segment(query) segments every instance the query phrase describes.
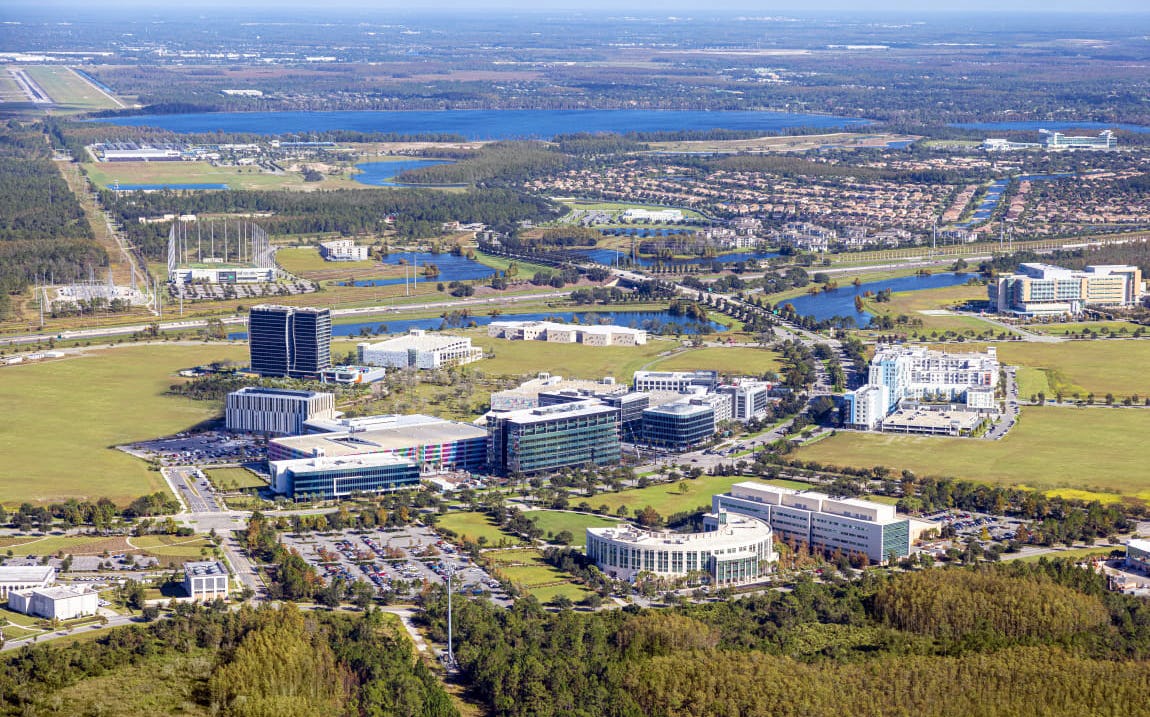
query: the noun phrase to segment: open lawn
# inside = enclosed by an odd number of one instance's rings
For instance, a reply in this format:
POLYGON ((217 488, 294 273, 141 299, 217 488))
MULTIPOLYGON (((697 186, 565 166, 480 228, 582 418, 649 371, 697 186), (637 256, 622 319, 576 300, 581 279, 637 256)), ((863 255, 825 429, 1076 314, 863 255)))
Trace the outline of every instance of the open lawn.
POLYGON ((1099 547, 1075 548, 1054 551, 1047 553, 1017 558, 1017 560, 1024 562, 1036 562, 1044 558, 1048 560, 1061 559, 1083 559, 1095 556, 1108 556, 1113 550, 1117 549, 1121 550, 1121 546, 1103 546, 1099 547))
POLYGON ((1150 411, 1141 409, 1026 407, 1013 431, 1000 441, 845 432, 799 450, 799 458, 837 466, 886 466, 895 470, 909 469, 918 475, 947 476, 1009 486, 1024 486, 1039 490, 1070 488, 1150 500, 1150 461, 1145 450, 1145 437, 1150 431, 1150 411))
MULTIPOLYGON (((980 284, 964 285, 914 291, 892 293, 891 301, 879 303, 872 299, 864 301, 866 311, 871 314, 896 318, 902 316, 923 321, 921 331, 962 331, 972 329, 979 333, 987 330, 1000 331, 1001 329, 972 316, 923 314, 924 311, 952 309, 969 301, 986 299, 986 287, 980 284)), ((977 278, 976 274, 971 274, 971 278, 977 278)))
MULTIPOLYGON (((557 200, 575 210, 598 211, 609 213, 620 213, 630 209, 646 209, 654 211, 661 211, 668 208, 664 206, 639 203, 615 202, 608 202, 562 198, 557 200)), ((684 217, 689 219, 702 217, 699 213, 691 210, 681 210, 684 217)))
POLYGON ((277 189, 304 185, 303 176, 294 173, 274 174, 263 172, 257 167, 236 167, 214 166, 206 162, 182 162, 141 162, 85 163, 84 169, 93 182, 102 187, 110 187, 117 183, 122 185, 137 184, 161 185, 200 184, 223 184, 232 189, 277 189))
POLYGON ((514 550, 487 553, 486 557, 495 562, 494 571, 517 585, 544 604, 561 594, 576 602, 584 598, 590 591, 572 581, 571 576, 546 563, 539 552, 535 550, 514 550))
POLYGON ((50 66, 28 66, 23 68, 27 73, 54 102, 56 110, 71 111, 87 111, 107 109, 120 109, 122 105, 88 81, 69 68, 63 66, 54 65, 50 66))
POLYGON ((204 536, 183 537, 164 535, 150 535, 137 537, 114 536, 110 537, 92 536, 49 536, 43 537, 29 536, 22 538, 23 542, 10 544, 3 551, 11 550, 15 556, 77 555, 130 554, 156 557, 162 565, 201 559, 201 549, 212 547, 210 541, 204 536))
POLYGON ((353 275, 357 278, 367 270, 376 270, 372 274, 382 276, 382 271, 379 262, 373 260, 344 262, 330 262, 323 259, 317 247, 282 247, 278 249, 275 256, 277 264, 289 273, 308 278, 332 278, 328 274, 335 272, 342 272, 341 279, 353 275), (313 277, 318 273, 326 275, 321 277, 313 277))
MULTIPOLYGON (((1150 380, 1147 376, 1145 367, 1150 365, 1150 341, 1136 340, 1101 340, 1097 341, 1072 341, 1054 344, 1016 341, 997 344, 999 358, 1002 362, 1041 370, 1046 374, 1049 387, 1046 395, 1051 396, 1060 389, 1068 400, 1077 391, 1083 399, 1092 391, 1100 402, 1107 392, 1119 398, 1134 394, 1150 395, 1150 380)), ((985 346, 980 344, 969 344, 964 350, 984 350, 985 346)), ((1023 396, 1028 399, 1029 394, 1024 391, 1023 396)), ((956 350, 952 344, 948 350, 956 350)))
POLYGON ((696 479, 684 479, 673 484, 658 484, 646 488, 626 490, 616 493, 604 493, 587 500, 594 505, 607 504, 613 513, 622 505, 626 505, 631 515, 649 505, 661 515, 667 517, 675 513, 694 510, 703 507, 709 508, 712 495, 727 492, 734 483, 757 480, 747 476, 702 476, 696 479))
POLYGON ((234 468, 216 468, 205 471, 208 478, 217 489, 226 491, 248 488, 262 488, 268 485, 266 481, 254 473, 244 468, 234 468))
POLYGON ((439 517, 436 525, 453 531, 458 535, 460 540, 465 539, 477 542, 483 537, 485 544, 492 547, 502 545, 517 545, 522 543, 519 539, 502 531, 498 526, 493 523, 487 515, 477 512, 450 512, 439 517))
POLYGON ((629 382, 633 372, 649 362, 660 353, 673 347, 672 342, 653 339, 643 346, 627 347, 620 346, 600 347, 577 344, 562 344, 537 341, 513 341, 491 338, 481 334, 473 337, 473 345, 481 346, 489 353, 494 353, 495 357, 473 364, 470 368, 480 370, 487 375, 532 376, 541 371, 570 378, 595 379, 613 375, 620 383, 629 382))
POLYGON ((500 272, 506 272, 513 263, 516 267, 516 277, 530 277, 539 272, 550 274, 556 272, 554 268, 542 265, 513 260, 476 251, 476 261, 500 272))
POLYGON ((525 515, 543 530, 545 537, 556 535, 565 530, 570 531, 573 537, 572 546, 584 546, 586 542, 586 529, 590 527, 608 527, 617 525, 619 521, 588 514, 561 511, 543 510, 527 512, 525 515))
POLYGON ((780 367, 778 354, 763 348, 740 346, 732 347, 710 347, 687 350, 666 358, 656 360, 646 367, 650 370, 670 371, 699 370, 716 370, 723 374, 754 375, 777 371, 780 367))
POLYGON ((20 408, 19 418, 0 424, 0 452, 4 457, 3 479, 0 483, 0 503, 14 505, 26 501, 37 503, 62 501, 71 497, 95 499, 104 495, 122 505, 141 495, 168 489, 159 472, 149 471, 144 463, 111 447, 117 445, 175 433, 220 414, 219 405, 164 395, 169 386, 182 380, 174 377, 176 370, 220 359, 241 360, 247 353, 243 345, 124 345, 115 348, 94 349, 88 355, 61 360, 0 368, 0 405, 20 408))
POLYGON ((1134 323, 1123 321, 1095 321, 1091 322, 1075 322, 1040 324, 1027 325, 1023 327, 1032 332, 1053 335, 1080 334, 1087 330, 1097 334, 1110 333, 1124 335, 1130 334, 1140 328, 1146 333, 1146 328, 1134 323))

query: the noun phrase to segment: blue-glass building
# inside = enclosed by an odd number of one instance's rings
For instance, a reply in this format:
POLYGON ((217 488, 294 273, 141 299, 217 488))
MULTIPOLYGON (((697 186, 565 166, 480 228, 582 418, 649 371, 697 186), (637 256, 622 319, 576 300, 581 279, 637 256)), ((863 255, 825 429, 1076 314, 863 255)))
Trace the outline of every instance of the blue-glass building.
POLYGON ((332 458, 320 456, 302 459, 269 462, 274 491, 291 499, 334 500, 360 493, 381 493, 418 488, 420 484, 420 468, 415 462, 397 458, 391 455, 364 454, 332 458))

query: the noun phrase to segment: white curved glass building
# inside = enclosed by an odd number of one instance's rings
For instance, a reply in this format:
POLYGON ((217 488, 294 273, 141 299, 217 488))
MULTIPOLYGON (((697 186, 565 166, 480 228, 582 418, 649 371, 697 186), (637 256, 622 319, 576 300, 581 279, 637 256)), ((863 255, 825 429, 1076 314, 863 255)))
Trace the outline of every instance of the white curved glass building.
POLYGON ((682 533, 650 531, 629 524, 622 527, 587 528, 587 554, 605 574, 617 579, 633 580, 641 574, 670 578, 708 575, 713 585, 731 585, 754 582, 767 575, 778 556, 773 549, 772 529, 767 523, 750 517, 723 512, 705 516, 705 533, 682 533))

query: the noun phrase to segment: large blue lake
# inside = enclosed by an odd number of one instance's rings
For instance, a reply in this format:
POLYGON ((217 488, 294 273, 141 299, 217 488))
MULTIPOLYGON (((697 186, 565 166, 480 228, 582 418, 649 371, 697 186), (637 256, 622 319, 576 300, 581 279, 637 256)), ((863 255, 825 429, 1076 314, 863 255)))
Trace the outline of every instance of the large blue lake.
POLYGON ((840 288, 829 292, 824 292, 814 295, 804 295, 791 299, 780 301, 780 305, 790 303, 800 315, 810 316, 818 320, 827 320, 836 316, 845 317, 853 317, 860 328, 869 325, 872 317, 869 313, 856 311, 854 298, 868 291, 876 293, 889 288, 892 292, 901 292, 948 287, 967 283, 971 278, 978 278, 978 274, 949 272, 922 276, 915 275, 904 277, 863 283, 856 287, 850 283, 848 277, 840 278, 840 288))
MULTIPOLYGON (((470 326, 473 322, 476 326, 485 326, 494 321, 538 321, 549 320, 590 325, 603 323, 642 329, 658 334, 666 327, 677 327, 685 334, 699 334, 699 322, 684 316, 677 316, 664 311, 617 311, 595 312, 561 311, 546 313, 519 313, 491 316, 485 313, 477 313, 455 322, 450 322, 443 318, 379 320, 333 324, 332 329, 333 336, 347 337, 360 335, 363 328, 374 334, 402 334, 412 329, 435 330, 445 330, 470 326)), ((247 338, 247 331, 228 333, 228 339, 243 340, 247 338)), ((726 331, 726 326, 710 320, 707 324, 715 332, 726 331)))
POLYGON ((947 126, 966 129, 1008 131, 1036 131, 1040 129, 1047 129, 1053 131, 1081 129, 1101 130, 1108 129, 1119 129, 1137 133, 1150 133, 1150 126, 1146 126, 1122 123, 1111 123, 1088 121, 1009 121, 1001 122, 952 123, 947 126))
MULTIPOLYGON (((407 264, 415 270, 415 280, 422 282, 432 281, 436 282, 469 281, 489 278, 496 273, 492 268, 463 256, 447 253, 435 254, 428 252, 396 252, 388 255, 383 259, 384 264, 396 266, 407 264), (429 265, 433 265, 440 271, 436 277, 426 277, 421 273, 429 265)), ((401 278, 358 280, 353 282, 353 286, 383 286, 404 284, 405 279, 401 278)))
POLYGON ((556 135, 583 132, 632 132, 726 129, 734 130, 779 131, 802 127, 833 128, 869 124, 869 120, 825 115, 760 111, 560 110, 458 110, 454 111, 410 111, 246 112, 155 115, 103 118, 97 121, 126 126, 152 126, 180 133, 205 133, 217 131, 271 135, 286 134, 307 134, 328 130, 343 130, 408 134, 431 133, 452 133, 475 139, 550 138, 556 135))
POLYGON ((445 160, 410 159, 412 160, 405 160, 358 163, 355 167, 361 171, 353 176, 354 181, 364 184, 376 186, 409 186, 394 181, 397 176, 404 172, 424 167, 447 163, 445 160))

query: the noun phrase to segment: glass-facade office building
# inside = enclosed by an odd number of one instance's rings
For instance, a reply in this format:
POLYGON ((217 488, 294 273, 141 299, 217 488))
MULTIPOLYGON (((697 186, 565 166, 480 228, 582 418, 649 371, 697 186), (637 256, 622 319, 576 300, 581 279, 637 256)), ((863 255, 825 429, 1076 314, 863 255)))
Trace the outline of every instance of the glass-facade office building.
POLYGON ((491 469, 508 474, 514 473, 527 474, 557 470, 565 467, 584 465, 612 465, 620 463, 619 411, 595 400, 570 403, 488 415, 488 461, 491 469))
POLYGON ((262 376, 283 377, 318 380, 322 371, 331 368, 330 344, 331 340, 331 317, 329 308, 318 308, 261 305, 252 307, 249 314, 249 344, 251 369, 262 376))
POLYGON ((359 493, 379 493, 418 488, 420 484, 420 468, 416 463, 387 456, 358 455, 340 458, 316 458, 270 462, 273 490, 293 500, 335 500, 359 493))
POLYGON ((650 446, 675 451, 687 451, 702 444, 713 436, 716 430, 715 411, 709 403, 692 401, 666 404, 644 410, 642 414, 643 441, 650 446))

